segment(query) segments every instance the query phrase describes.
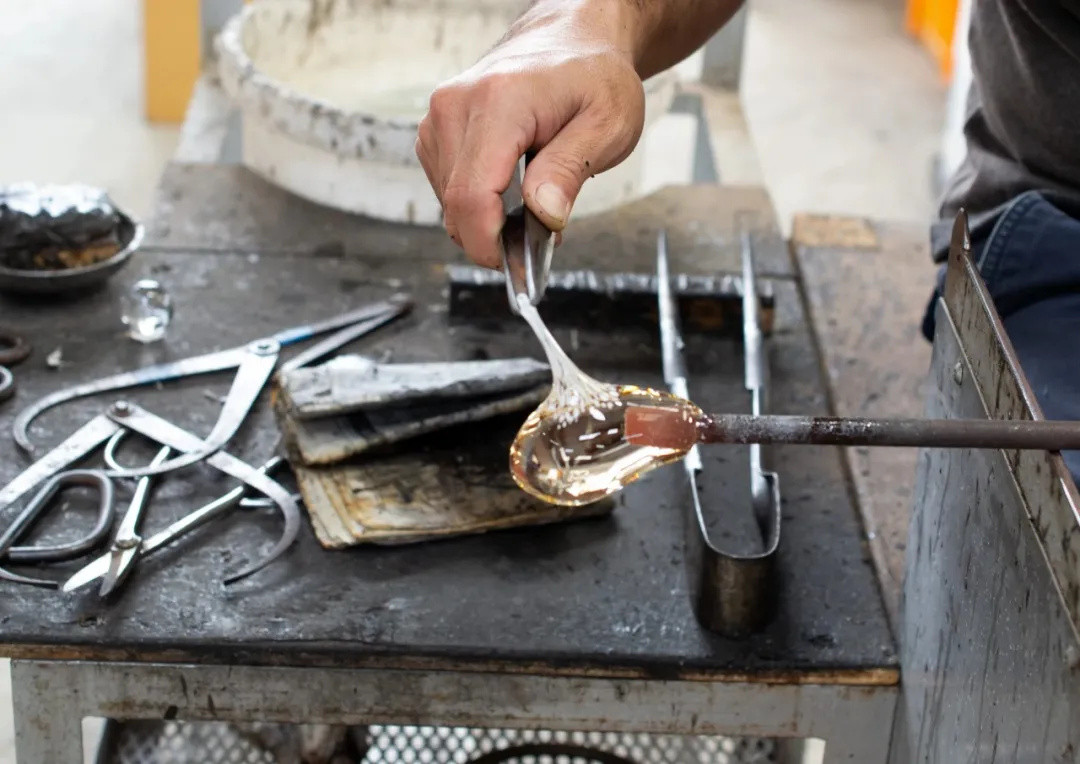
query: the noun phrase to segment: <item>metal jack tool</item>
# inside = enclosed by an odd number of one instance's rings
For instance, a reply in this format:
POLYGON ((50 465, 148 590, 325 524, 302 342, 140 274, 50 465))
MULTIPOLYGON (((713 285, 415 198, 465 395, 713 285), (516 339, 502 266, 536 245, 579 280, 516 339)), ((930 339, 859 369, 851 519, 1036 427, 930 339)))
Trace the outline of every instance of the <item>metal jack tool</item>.
MULTIPOLYGON (((734 638, 743 637, 763 627, 771 617, 775 603, 774 562, 780 536, 781 505, 778 475, 763 468, 761 446, 750 447, 750 475, 753 509, 762 537, 763 551, 746 555, 732 554, 718 549, 710 540, 697 480, 703 468, 698 446, 694 446, 684 459, 693 506, 693 514, 686 519, 687 561, 691 591, 698 620, 709 630, 734 638)), ((742 241, 743 336, 745 347, 745 385, 750 394, 753 415, 761 415, 767 407, 767 364, 761 328, 751 239, 745 234, 742 241)), ((672 291, 665 231, 658 236, 657 270, 659 319, 664 377, 673 394, 688 398, 688 388, 679 318, 672 291)))
POLYGON ((181 455, 162 462, 131 469, 109 471, 110 476, 134 478, 162 474, 193 464, 224 448, 238 430, 276 367, 280 348, 334 330, 338 331, 287 363, 288 368, 311 362, 352 340, 406 313, 412 306, 406 295, 397 295, 391 298, 319 323, 285 330, 243 346, 118 374, 57 392, 43 398, 19 413, 14 420, 13 431, 16 442, 26 453, 33 455, 35 450, 28 433, 29 426, 39 414, 62 403, 99 393, 119 390, 234 368, 236 374, 217 421, 209 434, 198 447, 188 449, 181 455))

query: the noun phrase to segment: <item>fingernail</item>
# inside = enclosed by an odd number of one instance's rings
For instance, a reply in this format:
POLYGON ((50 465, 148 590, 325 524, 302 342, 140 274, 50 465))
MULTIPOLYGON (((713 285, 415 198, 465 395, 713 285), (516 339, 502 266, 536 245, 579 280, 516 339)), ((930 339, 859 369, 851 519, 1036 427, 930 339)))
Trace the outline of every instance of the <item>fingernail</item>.
POLYGON ((562 224, 566 223, 570 210, 570 202, 559 187, 551 183, 541 183, 534 193, 534 201, 548 217, 562 224))

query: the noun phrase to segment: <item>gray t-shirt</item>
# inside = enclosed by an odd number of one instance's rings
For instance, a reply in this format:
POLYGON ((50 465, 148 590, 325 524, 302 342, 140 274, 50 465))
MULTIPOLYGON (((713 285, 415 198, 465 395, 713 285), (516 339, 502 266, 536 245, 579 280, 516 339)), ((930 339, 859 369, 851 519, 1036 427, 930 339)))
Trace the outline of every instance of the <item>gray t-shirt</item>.
POLYGON ((947 248, 951 221, 961 205, 967 209, 975 236, 985 231, 1014 197, 1028 190, 1039 190, 1067 213, 1080 217, 1080 0, 973 0, 969 42, 973 69, 973 85, 969 94, 964 129, 968 155, 944 192, 940 213, 942 220, 932 227, 932 249, 936 259, 942 260, 947 248))

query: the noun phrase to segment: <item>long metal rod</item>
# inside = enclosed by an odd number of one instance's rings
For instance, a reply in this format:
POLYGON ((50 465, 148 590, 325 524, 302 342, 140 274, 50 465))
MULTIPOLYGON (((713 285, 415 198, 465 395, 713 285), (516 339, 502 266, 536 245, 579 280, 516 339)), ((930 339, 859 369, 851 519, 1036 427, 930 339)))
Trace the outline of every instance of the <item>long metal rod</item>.
POLYGON ((908 419, 876 419, 766 415, 713 414, 699 424, 699 442, 738 444, 799 444, 861 446, 955 448, 1028 449, 1055 451, 1080 449, 1080 421, 908 419))

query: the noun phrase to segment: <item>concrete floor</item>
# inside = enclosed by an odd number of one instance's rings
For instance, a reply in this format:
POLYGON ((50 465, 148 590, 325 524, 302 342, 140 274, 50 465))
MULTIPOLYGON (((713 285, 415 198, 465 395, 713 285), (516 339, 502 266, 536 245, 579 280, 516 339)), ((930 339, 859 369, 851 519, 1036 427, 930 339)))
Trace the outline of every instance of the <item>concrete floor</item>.
POLYGON ((788 222, 795 211, 834 212, 898 220, 926 221, 934 211, 932 162, 941 140, 946 92, 928 55, 901 32, 902 0, 809 0, 793 3, 782 0, 752 0, 743 88, 745 110, 760 156, 763 174, 783 222, 788 222))
MULTIPOLYGON (((796 211, 835 212, 903 220, 926 220, 932 214, 931 167, 940 139, 945 93, 927 56, 901 32, 902 0, 752 0, 743 91, 745 106, 765 178, 785 224, 796 211)), ((0 0, 0 105, 0 183, 23 181, 86 182, 106 187, 120 204, 137 215, 149 213, 154 185, 179 136, 176 127, 146 125, 141 116, 140 33, 136 5, 125 0, 37 0, 33 3, 0 0)), ((6 663, 0 662, 0 763, 14 762, 6 663)))

